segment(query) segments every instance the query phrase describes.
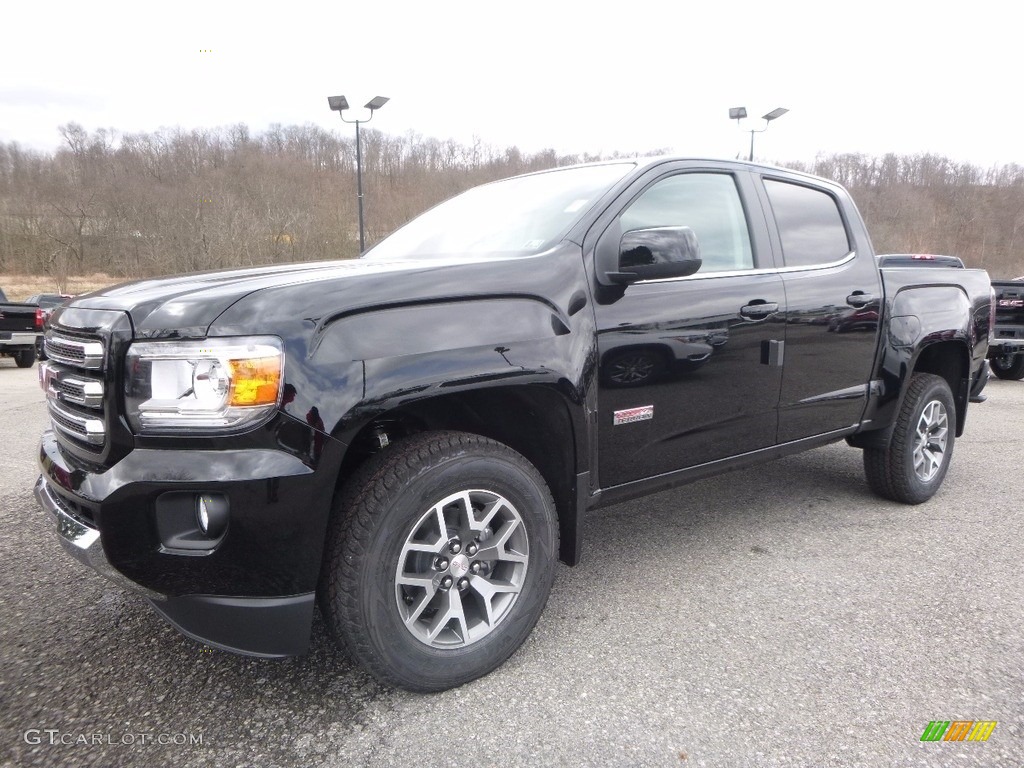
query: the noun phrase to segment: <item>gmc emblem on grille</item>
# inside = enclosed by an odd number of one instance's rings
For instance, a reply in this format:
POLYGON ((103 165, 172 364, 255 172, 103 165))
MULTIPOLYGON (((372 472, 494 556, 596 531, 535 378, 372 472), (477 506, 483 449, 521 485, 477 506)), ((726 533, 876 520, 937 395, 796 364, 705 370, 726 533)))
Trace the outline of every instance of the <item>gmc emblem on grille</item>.
POLYGON ((1013 308, 1024 308, 1024 299, 999 299, 997 303, 998 307, 1013 308))
POLYGON ((38 367, 38 374, 40 386, 45 393, 49 396, 51 393, 51 383, 56 374, 45 362, 41 362, 38 367))

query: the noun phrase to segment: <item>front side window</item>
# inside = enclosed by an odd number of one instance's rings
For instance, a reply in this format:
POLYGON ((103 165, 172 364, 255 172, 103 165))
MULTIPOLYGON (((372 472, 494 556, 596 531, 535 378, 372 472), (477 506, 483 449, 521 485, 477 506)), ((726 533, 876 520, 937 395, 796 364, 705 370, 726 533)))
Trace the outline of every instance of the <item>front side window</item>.
POLYGON ((849 238, 835 199, 824 191, 788 182, 766 179, 764 183, 779 231, 785 264, 790 267, 809 266, 832 263, 845 257, 851 250, 849 238))
POLYGON ((684 226, 690 227, 697 237, 703 262, 699 273, 753 269, 753 255, 747 222, 734 178, 730 174, 712 173, 685 173, 660 180, 643 192, 620 217, 621 232, 659 227, 684 226))

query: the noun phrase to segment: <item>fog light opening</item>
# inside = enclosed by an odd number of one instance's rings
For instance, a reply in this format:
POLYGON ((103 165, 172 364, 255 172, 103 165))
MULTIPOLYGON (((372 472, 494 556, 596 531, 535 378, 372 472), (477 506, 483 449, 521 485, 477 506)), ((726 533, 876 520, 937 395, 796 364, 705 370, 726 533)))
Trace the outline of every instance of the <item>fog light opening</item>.
POLYGON ((220 494, 202 494, 197 497, 196 508, 196 515, 199 527, 203 534, 212 539, 217 539, 221 537, 226 529, 228 522, 228 501, 226 497, 220 494))

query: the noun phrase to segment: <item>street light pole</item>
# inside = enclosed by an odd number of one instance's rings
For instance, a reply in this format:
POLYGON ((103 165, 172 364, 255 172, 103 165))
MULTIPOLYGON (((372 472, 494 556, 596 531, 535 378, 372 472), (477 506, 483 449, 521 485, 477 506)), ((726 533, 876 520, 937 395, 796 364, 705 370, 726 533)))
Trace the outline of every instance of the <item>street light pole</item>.
POLYGON ((359 235, 360 247, 359 251, 361 255, 365 249, 364 226, 364 201, 362 188, 361 171, 361 154, 360 121, 355 120, 356 132, 357 170, 357 194, 359 235))
POLYGON ((354 123, 356 128, 357 176, 357 193, 360 254, 365 250, 364 217, 364 210, 361 171, 361 147, 360 124, 371 120, 375 111, 380 108, 389 100, 387 97, 377 96, 370 100, 363 108, 370 110, 370 116, 364 120, 345 120, 343 111, 350 108, 346 96, 328 97, 330 109, 338 112, 342 121, 350 124, 354 123))
MULTIPOLYGON (((749 161, 753 163, 754 155, 754 134, 767 131, 770 122, 780 117, 788 112, 788 109, 779 107, 761 117, 766 121, 764 129, 749 129, 751 137, 750 140, 749 161)), ((747 117, 747 112, 745 107, 729 108, 729 118, 737 120, 737 126, 739 126, 739 121, 747 117)))

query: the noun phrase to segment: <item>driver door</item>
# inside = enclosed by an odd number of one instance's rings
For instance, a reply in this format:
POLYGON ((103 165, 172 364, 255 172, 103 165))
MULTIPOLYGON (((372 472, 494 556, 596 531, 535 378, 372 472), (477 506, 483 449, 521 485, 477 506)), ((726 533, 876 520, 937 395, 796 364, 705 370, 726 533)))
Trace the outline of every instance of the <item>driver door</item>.
POLYGON ((618 247, 623 233, 639 229, 686 226, 696 232, 703 266, 690 277, 640 281, 621 289, 598 287, 597 309, 599 368, 599 485, 604 489, 775 445, 778 426, 778 408, 782 377, 781 356, 773 355, 773 343, 784 340, 785 295, 781 278, 775 271, 764 222, 755 196, 744 196, 753 181, 745 171, 690 169, 669 172, 641 184, 599 237, 594 252, 618 247), (749 199, 757 216, 751 216, 745 201, 749 199))

